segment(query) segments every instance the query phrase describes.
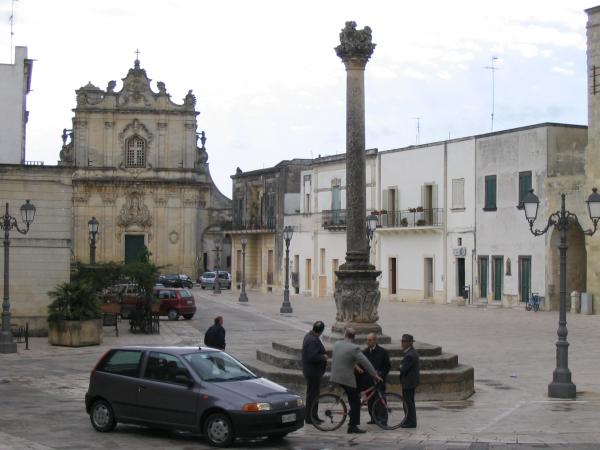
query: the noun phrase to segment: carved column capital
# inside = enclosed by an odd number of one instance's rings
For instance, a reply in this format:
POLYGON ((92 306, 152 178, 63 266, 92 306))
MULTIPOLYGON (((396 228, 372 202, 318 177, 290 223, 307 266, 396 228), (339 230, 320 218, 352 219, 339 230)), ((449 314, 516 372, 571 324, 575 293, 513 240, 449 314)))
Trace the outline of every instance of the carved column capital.
POLYGON ((372 43, 371 29, 367 26, 362 30, 357 30, 355 21, 347 21, 340 34, 340 45, 335 48, 337 56, 341 58, 348 70, 353 69, 357 70, 364 69, 377 44, 372 43))

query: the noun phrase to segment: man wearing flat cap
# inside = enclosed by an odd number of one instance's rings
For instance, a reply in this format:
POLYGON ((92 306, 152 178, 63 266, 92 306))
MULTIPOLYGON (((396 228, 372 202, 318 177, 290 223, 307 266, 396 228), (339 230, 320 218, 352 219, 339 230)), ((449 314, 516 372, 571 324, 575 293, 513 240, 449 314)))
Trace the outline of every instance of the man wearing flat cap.
POLYGON ((404 353, 404 357, 400 369, 400 381, 402 385, 402 393, 404 400, 405 417, 401 424, 401 428, 416 428, 417 422, 415 400, 415 390, 419 383, 420 370, 419 363, 419 356, 413 346, 414 340, 413 336, 409 334, 403 334, 401 341, 401 347, 404 353))

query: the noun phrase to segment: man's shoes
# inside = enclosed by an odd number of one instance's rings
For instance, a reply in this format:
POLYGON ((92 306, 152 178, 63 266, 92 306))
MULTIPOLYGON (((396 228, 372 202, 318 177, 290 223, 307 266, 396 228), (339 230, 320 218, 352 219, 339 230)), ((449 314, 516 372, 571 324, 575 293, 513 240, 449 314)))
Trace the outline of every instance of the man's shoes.
POLYGON ((361 429, 356 426, 349 426, 347 432, 349 434, 359 434, 366 433, 366 430, 361 429))
POLYGON ((376 422, 372 419, 368 421, 367 424, 374 425, 372 424, 376 424, 376 422))
POLYGON ((414 424, 403 423, 399 426, 402 428, 415 428, 417 427, 416 424, 412 425, 414 424))

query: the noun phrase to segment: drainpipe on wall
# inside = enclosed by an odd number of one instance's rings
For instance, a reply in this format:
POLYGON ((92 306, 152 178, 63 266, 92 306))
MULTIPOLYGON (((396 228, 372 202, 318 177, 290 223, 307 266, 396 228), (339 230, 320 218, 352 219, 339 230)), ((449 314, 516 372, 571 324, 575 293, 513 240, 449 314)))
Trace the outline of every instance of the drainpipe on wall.
POLYGON ((444 223, 443 244, 443 250, 444 254, 443 259, 443 268, 444 278, 443 282, 444 296, 446 303, 449 303, 447 288, 448 284, 447 282, 448 278, 448 263, 447 256, 448 258, 447 237, 447 220, 448 216, 447 201, 447 179, 448 175, 447 170, 448 159, 447 154, 447 140, 444 143, 444 173, 443 182, 444 184, 442 192, 443 192, 444 223))

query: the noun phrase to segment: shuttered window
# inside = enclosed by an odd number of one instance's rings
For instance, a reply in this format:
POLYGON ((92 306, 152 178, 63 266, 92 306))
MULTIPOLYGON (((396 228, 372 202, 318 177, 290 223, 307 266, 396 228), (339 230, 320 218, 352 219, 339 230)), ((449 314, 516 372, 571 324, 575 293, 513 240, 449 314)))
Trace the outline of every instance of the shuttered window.
POLYGON ((532 171, 519 172, 519 193, 518 204, 519 208, 523 208, 523 200, 524 198, 532 187, 532 171))
POLYGON ((452 179, 452 209, 462 209, 465 207, 464 198, 464 177, 459 179, 452 179))
POLYGON ((496 199, 496 175, 485 176, 485 199, 484 210, 497 210, 496 199))

